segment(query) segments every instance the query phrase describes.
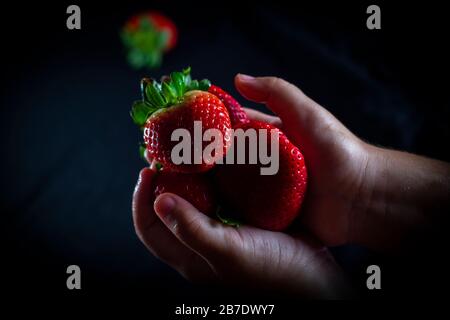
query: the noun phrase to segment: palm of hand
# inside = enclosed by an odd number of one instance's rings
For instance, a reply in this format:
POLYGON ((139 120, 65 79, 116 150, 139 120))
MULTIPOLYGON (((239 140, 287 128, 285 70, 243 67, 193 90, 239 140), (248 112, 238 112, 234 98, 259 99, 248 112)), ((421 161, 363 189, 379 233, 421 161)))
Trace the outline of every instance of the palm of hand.
POLYGON ((353 214, 356 199, 363 183, 367 161, 367 156, 364 150, 364 143, 359 140, 348 131, 340 131, 330 128, 320 133, 324 143, 315 143, 315 150, 305 155, 308 166, 310 181, 309 179, 307 199, 303 209, 302 220, 319 240, 328 245, 338 245, 346 243, 352 239, 354 231, 354 221, 353 214))

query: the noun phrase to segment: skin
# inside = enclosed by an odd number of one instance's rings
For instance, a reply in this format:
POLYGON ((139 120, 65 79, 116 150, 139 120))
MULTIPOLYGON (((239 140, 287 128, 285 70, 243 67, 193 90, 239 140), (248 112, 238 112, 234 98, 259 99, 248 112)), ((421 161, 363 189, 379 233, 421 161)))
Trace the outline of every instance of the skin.
POLYGON ((378 148, 363 141, 353 134, 327 110, 306 96, 300 89, 281 79, 273 77, 255 78, 238 74, 235 79, 236 88, 247 99, 264 104, 279 117, 270 116, 254 110, 246 109, 250 118, 269 122, 281 128, 291 141, 299 147, 306 159, 309 176, 307 197, 300 218, 300 224, 306 227, 306 231, 285 233, 268 231, 246 226, 235 228, 224 225, 203 215, 184 199, 172 194, 162 194, 151 204, 148 195, 151 191, 151 182, 154 171, 145 167, 140 173, 133 197, 133 216, 136 233, 151 253, 168 264, 189 280, 197 282, 218 282, 233 286, 321 298, 336 298, 349 297, 352 293, 340 269, 328 251, 327 246, 355 243, 377 250, 397 252, 407 247, 413 237, 420 235, 442 219, 439 213, 450 207, 450 166, 446 163, 402 152, 378 148))

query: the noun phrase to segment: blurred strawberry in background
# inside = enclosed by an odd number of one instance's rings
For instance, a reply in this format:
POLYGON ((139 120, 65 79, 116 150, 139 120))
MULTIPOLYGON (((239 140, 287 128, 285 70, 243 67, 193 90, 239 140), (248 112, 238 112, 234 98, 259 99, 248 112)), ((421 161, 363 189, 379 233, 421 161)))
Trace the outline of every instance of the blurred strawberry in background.
POLYGON ((145 67, 151 69, 158 68, 161 64, 163 54, 176 46, 178 34, 177 29, 173 21, 162 14, 154 11, 151 11, 139 14, 132 17, 126 22, 121 32, 121 39, 127 50, 127 60, 132 67, 139 69, 145 67))

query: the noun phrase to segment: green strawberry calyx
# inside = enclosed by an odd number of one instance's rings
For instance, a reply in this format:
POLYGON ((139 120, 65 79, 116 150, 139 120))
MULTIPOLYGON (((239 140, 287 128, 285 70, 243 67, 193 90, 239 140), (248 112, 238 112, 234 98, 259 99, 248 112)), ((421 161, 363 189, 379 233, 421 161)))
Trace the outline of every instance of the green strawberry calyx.
POLYGON ((141 79, 141 86, 142 100, 134 102, 130 114, 135 124, 140 127, 144 126, 148 118, 156 111, 182 102, 185 93, 195 90, 208 91, 211 84, 209 80, 205 79, 200 81, 192 80, 190 74, 191 68, 189 67, 180 72, 172 72, 169 77, 164 77, 160 83, 153 79, 145 78, 141 79))

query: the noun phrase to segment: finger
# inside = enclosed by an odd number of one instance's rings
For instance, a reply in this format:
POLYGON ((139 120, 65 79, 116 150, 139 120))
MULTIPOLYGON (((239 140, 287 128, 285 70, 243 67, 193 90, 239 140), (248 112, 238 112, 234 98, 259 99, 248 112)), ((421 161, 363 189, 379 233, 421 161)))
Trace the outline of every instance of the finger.
POLYGON ((282 79, 274 77, 262 77, 256 78, 249 76, 238 74, 235 78, 235 84, 237 89, 243 96, 250 100, 266 104, 269 109, 270 109, 282 119, 284 130, 294 143, 302 144, 305 138, 312 136, 314 138, 320 138, 322 132, 327 128, 333 126, 338 126, 340 123, 332 114, 308 97, 297 87, 282 79))
MULTIPOLYGON (((133 220, 136 230, 137 231, 144 230, 149 226, 156 220, 156 216, 150 214, 152 210, 152 204, 150 199, 152 182, 155 172, 149 168, 145 168, 140 171, 137 183, 134 190, 132 204, 133 220)), ((140 236, 140 233, 137 235, 140 236)))
POLYGON ((164 223, 179 240, 209 261, 213 260, 218 257, 227 252, 226 232, 230 231, 222 224, 208 217, 200 212, 187 201, 171 193, 166 193, 161 195, 156 199, 154 207, 157 214, 164 223))
POLYGON ((213 272, 205 260, 178 240, 167 228, 156 215, 153 208, 153 201, 151 200, 152 182, 155 172, 147 167, 141 170, 137 184, 134 192, 132 205, 133 211, 133 219, 136 232, 139 238, 152 253, 154 255, 175 269, 188 279, 194 281, 208 280, 213 277, 213 272))
POLYGON ((248 108, 243 108, 250 119, 254 120, 261 121, 271 124, 280 129, 281 129, 282 125, 282 120, 278 117, 266 114, 257 110, 252 109, 248 108))

